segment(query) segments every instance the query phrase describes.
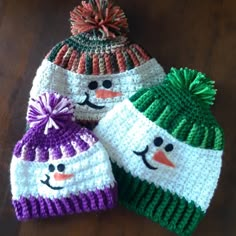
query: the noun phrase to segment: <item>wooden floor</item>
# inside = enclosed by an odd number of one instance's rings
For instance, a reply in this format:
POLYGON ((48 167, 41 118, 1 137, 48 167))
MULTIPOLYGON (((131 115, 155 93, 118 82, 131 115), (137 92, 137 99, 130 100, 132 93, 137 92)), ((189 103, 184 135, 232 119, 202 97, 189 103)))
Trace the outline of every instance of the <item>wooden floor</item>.
MULTIPOLYGON (((130 30, 130 38, 143 45, 163 66, 167 72, 171 66, 179 67, 184 66, 197 69, 206 73, 215 80, 218 91, 215 105, 212 110, 217 119, 224 129, 226 141, 221 178, 213 200, 205 218, 198 227, 194 235, 205 236, 236 236, 236 230, 236 101, 236 0, 201 0, 197 1, 183 0, 149 0, 145 1, 137 0, 118 0, 118 2, 126 12, 129 18, 130 30)), ((29 92, 36 69, 45 55, 53 45, 70 35, 68 18, 70 10, 80 2, 75 0, 0 0, 0 155, 0 236, 53 236, 101 236, 105 235, 118 236, 163 236, 174 235, 158 225, 121 207, 109 212, 97 214, 90 214, 22 223, 17 223, 11 204, 11 196, 9 182, 9 164, 11 160, 11 153, 15 143, 23 135, 25 127, 25 117, 29 92)))

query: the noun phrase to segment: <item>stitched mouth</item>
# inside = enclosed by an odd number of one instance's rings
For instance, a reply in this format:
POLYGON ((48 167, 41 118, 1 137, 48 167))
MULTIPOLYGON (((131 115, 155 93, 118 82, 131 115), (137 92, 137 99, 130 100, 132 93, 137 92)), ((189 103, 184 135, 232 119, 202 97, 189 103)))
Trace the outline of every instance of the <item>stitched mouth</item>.
POLYGON ((146 167, 152 170, 154 170, 158 169, 157 167, 153 167, 150 163, 149 164, 146 158, 146 153, 147 153, 149 148, 148 147, 147 145, 145 149, 146 150, 140 151, 142 152, 133 151, 134 153, 135 154, 142 157, 142 161, 143 161, 146 167))
POLYGON ((85 92, 86 98, 84 101, 85 102, 80 103, 76 103, 79 105, 84 106, 86 105, 90 107, 91 108, 99 110, 103 109, 105 106, 99 106, 94 104, 89 101, 89 94, 85 92))
POLYGON ((50 188, 54 190, 60 190, 64 188, 62 187, 55 187, 51 186, 49 182, 50 178, 46 173, 46 180, 40 180, 41 182, 42 183, 46 185, 50 188))

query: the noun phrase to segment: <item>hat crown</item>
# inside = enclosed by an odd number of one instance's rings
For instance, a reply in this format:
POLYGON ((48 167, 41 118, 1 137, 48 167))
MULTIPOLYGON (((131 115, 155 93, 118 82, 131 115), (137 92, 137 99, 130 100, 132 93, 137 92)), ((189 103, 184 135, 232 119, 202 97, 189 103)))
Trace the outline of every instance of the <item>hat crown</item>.
POLYGON ((14 155, 19 158, 29 161, 33 161, 46 162, 50 160, 72 157, 77 153, 80 153, 86 151, 98 141, 97 137, 93 135, 93 133, 74 122, 74 106, 69 99, 57 93, 46 93, 30 101, 27 114, 27 120, 29 123, 30 128, 23 137, 16 145, 14 149, 14 155))
POLYGON ((150 120, 154 122, 159 126, 167 130, 172 135, 179 140, 193 146, 209 149, 222 150, 224 145, 224 136, 223 131, 209 109, 210 104, 213 104, 214 96, 216 92, 213 88, 213 82, 209 82, 209 79, 201 79, 203 74, 197 74, 196 71, 192 71, 188 69, 180 69, 180 72, 175 69, 174 73, 183 73, 183 76, 177 78, 172 75, 167 74, 167 80, 163 82, 160 86, 153 87, 149 89, 142 89, 130 98, 130 100, 138 110, 150 120), (192 75, 199 75, 198 82, 193 79, 192 75), (191 79, 185 79, 189 72, 191 79), (205 90, 207 94, 203 94, 205 90), (194 83, 196 83, 195 87, 194 89, 194 83), (192 80, 192 88, 191 86, 191 82, 192 80))
POLYGON ((44 134, 44 126, 30 128, 20 141, 16 145, 14 149, 14 155, 19 158, 29 161, 47 162, 47 161, 60 159, 65 157, 66 159, 74 157, 76 153, 81 153, 86 151, 98 141, 97 137, 90 131, 85 128, 81 127, 77 124, 73 122, 68 124, 62 128, 58 129, 51 129, 47 135, 44 134))
POLYGON ((214 99, 215 101, 216 90, 214 87, 215 82, 211 80, 204 74, 195 70, 194 70, 187 68, 182 68, 178 69, 174 68, 171 68, 170 72, 167 76, 167 80, 176 88, 187 91, 192 95, 192 97, 196 98, 201 105, 201 106, 205 106, 210 107, 208 106, 213 105, 214 99))
POLYGON ((129 41, 127 37, 128 27, 127 19, 122 9, 114 4, 111 0, 90 0, 88 1, 82 1, 81 5, 77 6, 70 14, 71 29, 72 35, 71 37, 59 43, 47 54, 46 59, 55 64, 65 69, 79 74, 92 75, 103 75, 121 73, 135 68, 143 64, 151 59, 148 53, 139 45, 129 41))
POLYGON ((87 33, 81 33, 83 34, 76 35, 66 39, 64 43, 74 48, 78 51, 82 52, 99 53, 108 53, 115 50, 116 49, 121 49, 128 45, 129 43, 128 39, 127 38, 123 36, 119 36, 113 39, 112 40, 107 38, 97 37, 87 33))

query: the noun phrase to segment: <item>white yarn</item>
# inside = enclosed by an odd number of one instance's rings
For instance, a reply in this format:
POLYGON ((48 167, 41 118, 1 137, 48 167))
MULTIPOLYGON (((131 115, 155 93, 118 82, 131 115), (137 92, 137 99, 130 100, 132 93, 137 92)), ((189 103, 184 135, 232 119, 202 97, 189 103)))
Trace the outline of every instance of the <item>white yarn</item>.
POLYGON ((194 147, 179 141, 166 131, 149 120, 141 113, 137 110, 129 100, 125 100, 114 107, 99 123, 94 132, 98 137, 105 147, 111 159, 120 167, 124 168, 126 172, 132 175, 162 188, 183 197, 189 202, 194 201, 197 206, 200 206, 203 211, 207 210, 217 184, 220 173, 222 162, 221 158, 222 151, 211 150, 194 147), (173 152, 167 153, 169 159, 175 164, 175 169, 156 162, 152 158, 154 153, 160 149, 153 144, 153 140, 157 137, 161 137, 164 141, 163 145, 161 149, 164 151, 164 146, 170 143, 174 146, 173 152), (148 169, 144 164, 141 157, 134 154, 133 151, 143 151, 148 144, 149 150, 146 156, 147 161, 153 166, 159 168, 156 170, 148 169))
POLYGON ((35 98, 45 92, 57 92, 72 99, 75 104, 83 102, 86 97, 85 92, 89 94, 90 98, 89 101, 99 106, 104 106, 106 107, 100 110, 95 110, 87 106, 76 105, 76 110, 75 115, 77 119, 84 120, 99 120, 118 102, 122 101, 135 93, 139 89, 143 87, 150 87, 159 84, 164 80, 165 74, 163 69, 154 58, 137 67, 128 71, 117 74, 96 76, 94 75, 82 75, 64 69, 56 65, 45 59, 44 59, 41 65, 38 69, 34 79, 32 88, 30 92, 30 97, 35 98), (89 90, 88 87, 89 82, 93 81, 97 81, 99 85, 99 88, 102 88, 102 82, 105 80, 112 80, 112 86, 111 90, 115 92, 121 92, 123 96, 105 99, 96 98, 94 90, 89 90))
POLYGON ((46 163, 34 161, 35 162, 25 161, 13 156, 10 168, 11 177, 10 177, 13 200, 19 200, 21 196, 28 197, 32 196, 35 197, 39 196, 52 199, 66 197, 72 194, 85 193, 89 191, 103 190, 107 187, 114 186, 115 182, 112 172, 108 154, 99 141, 88 150, 72 158, 54 160, 46 163), (74 176, 70 179, 63 181, 55 181, 52 176, 53 174, 48 170, 49 164, 53 164, 55 167, 59 164, 65 164, 65 174, 73 174, 74 176), (54 187, 65 187, 60 190, 54 190, 41 183, 41 180, 46 180, 46 174, 50 176, 50 184, 54 187))

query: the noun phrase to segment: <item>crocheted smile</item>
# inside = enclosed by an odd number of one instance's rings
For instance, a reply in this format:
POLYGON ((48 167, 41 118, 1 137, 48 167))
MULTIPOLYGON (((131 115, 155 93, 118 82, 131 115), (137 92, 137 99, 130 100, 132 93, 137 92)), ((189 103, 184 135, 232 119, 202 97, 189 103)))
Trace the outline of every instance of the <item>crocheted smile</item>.
MULTIPOLYGON (((168 159, 167 154, 167 153, 172 151, 174 148, 172 144, 167 144, 164 148, 165 151, 159 150, 156 151, 152 157, 152 160, 155 162, 160 163, 169 167, 175 168, 175 165, 168 159)), ((148 161, 146 155, 147 154, 149 150, 149 146, 147 145, 145 149, 142 151, 133 151, 133 153, 137 155, 142 157, 142 160, 146 167, 152 170, 157 170, 158 168, 158 167, 151 165, 148 161)), ((153 142, 156 147, 160 147, 162 146, 164 141, 161 137, 156 137, 153 142)))
MULTIPOLYGON (((60 164, 56 166, 58 167, 57 168, 58 172, 55 172, 53 175, 54 180, 57 181, 65 181, 73 177, 74 176, 73 174, 69 174, 61 173, 59 172, 64 172, 65 168, 65 166, 64 164, 60 164)), ((59 190, 63 189, 63 187, 57 186, 52 186, 50 183, 50 176, 48 174, 44 174, 46 175, 46 180, 41 180, 41 183, 45 184, 45 185, 54 190, 59 190)), ((48 170, 49 168, 49 172, 54 172, 55 170, 55 166, 52 164, 50 164, 48 170)))
MULTIPOLYGON (((98 85, 99 86, 97 81, 93 81, 88 84, 89 91, 90 90, 94 90, 95 92, 96 98, 101 99, 106 99, 118 97, 122 96, 123 95, 119 92, 117 92, 109 90, 112 86, 112 82, 109 80, 104 80, 102 84, 105 89, 98 89, 98 85)), ((89 106, 89 107, 97 110, 101 110, 101 109, 105 108, 105 106, 97 105, 93 103, 89 100, 89 95, 86 91, 85 93, 86 97, 85 100, 81 103, 77 103, 78 105, 85 106, 85 105, 89 106)))

